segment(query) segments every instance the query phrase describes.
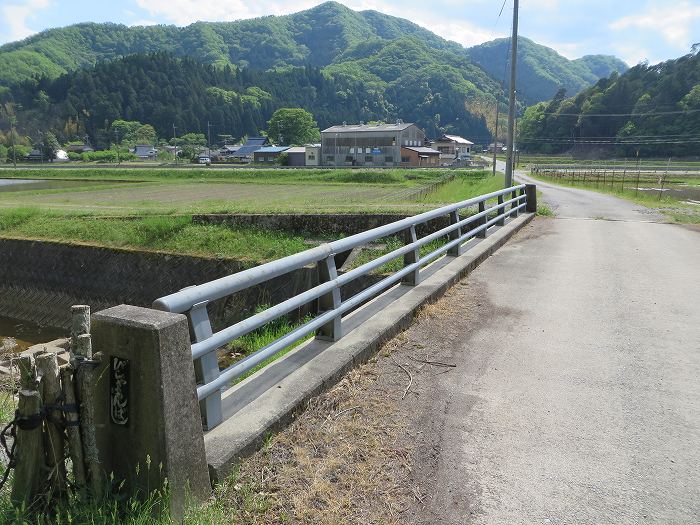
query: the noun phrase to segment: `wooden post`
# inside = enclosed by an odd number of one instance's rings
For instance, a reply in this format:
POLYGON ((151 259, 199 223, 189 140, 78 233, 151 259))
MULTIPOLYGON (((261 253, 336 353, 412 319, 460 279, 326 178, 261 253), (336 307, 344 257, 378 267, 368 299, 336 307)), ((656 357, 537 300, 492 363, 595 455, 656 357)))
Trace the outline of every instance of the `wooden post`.
POLYGON ((41 406, 41 396, 36 388, 37 384, 36 372, 30 356, 23 356, 18 361, 21 379, 21 388, 19 392, 18 414, 20 419, 18 424, 15 449, 15 473, 11 496, 12 503, 18 506, 26 506, 32 503, 41 491, 43 483, 44 451, 42 435, 41 406))
POLYGON ((92 363, 85 363, 84 360, 92 360, 93 356, 90 334, 80 334, 73 341, 73 347, 76 355, 80 357, 78 361, 77 377, 80 412, 80 425, 83 448, 83 453, 87 472, 89 476, 89 486, 94 497, 99 500, 103 498, 106 485, 106 476, 101 466, 95 432, 95 406, 93 402, 93 391, 96 378, 95 374, 96 370, 92 363))
POLYGON ((76 411, 68 410, 65 412, 65 416, 67 427, 69 455, 72 461, 74 481, 79 490, 83 490, 86 486, 86 478, 84 460, 82 448, 82 441, 78 424, 79 420, 77 409, 76 395, 75 394, 74 371, 71 365, 65 365, 60 368, 60 373, 65 404, 76 407, 76 411))
POLYGON ((90 306, 86 305, 75 305, 71 307, 72 326, 71 324, 71 343, 75 349, 75 346, 77 337, 81 335, 90 333, 90 306))
MULTIPOLYGON (((46 461, 49 471, 50 491, 59 495, 66 493, 65 446, 61 425, 62 413, 61 409, 55 408, 47 412, 45 439, 46 461)), ((43 406, 48 407, 55 407, 62 402, 62 394, 56 353, 43 353, 35 357, 37 372, 41 378, 40 382, 43 406)))

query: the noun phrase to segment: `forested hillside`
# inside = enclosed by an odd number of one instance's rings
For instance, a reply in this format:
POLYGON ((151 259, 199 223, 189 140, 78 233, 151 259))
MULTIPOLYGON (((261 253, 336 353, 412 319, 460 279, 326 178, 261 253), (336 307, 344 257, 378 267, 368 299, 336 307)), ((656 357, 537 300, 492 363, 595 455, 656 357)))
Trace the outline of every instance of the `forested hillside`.
POLYGON ((396 83, 381 90, 349 76, 328 76, 315 66, 295 67, 264 71, 204 65, 189 57, 177 57, 163 52, 146 55, 134 55, 64 75, 56 79, 45 78, 38 81, 24 82, 13 90, 14 101, 20 105, 20 126, 26 129, 53 129, 63 141, 82 137, 86 132, 96 146, 105 147, 115 138, 108 134, 111 122, 118 119, 132 120, 151 124, 162 138, 172 136, 173 124, 180 134, 190 132, 205 132, 209 121, 215 135, 226 134, 236 138, 260 133, 275 110, 281 107, 302 107, 311 112, 322 127, 345 121, 351 122, 377 120, 392 121, 401 116, 419 122, 431 136, 448 130, 469 135, 488 136, 485 119, 465 110, 464 96, 484 94, 463 80, 458 90, 440 83, 439 75, 431 82, 436 89, 444 89, 444 95, 432 96, 426 82, 411 84, 426 73, 416 72, 416 77, 401 76, 396 83), (445 110, 451 123, 441 124, 434 112, 445 110), (404 81, 414 98, 408 100, 399 83, 404 81))
POLYGON ((677 156, 700 155, 700 55, 697 48, 688 55, 652 66, 641 64, 630 69, 622 75, 614 74, 574 97, 566 99, 562 92, 548 103, 540 103, 528 108, 520 124, 519 144, 522 150, 535 152, 556 153, 567 151, 573 148, 603 152, 616 155, 634 156, 638 150, 641 156, 677 156))
MULTIPOLYGON (((321 127, 344 121, 393 120, 399 118, 419 124, 431 137, 443 133, 461 134, 485 142, 490 139, 496 103, 505 104, 504 90, 487 70, 471 61, 468 50, 410 22, 373 11, 356 12, 332 1, 295 14, 221 23, 196 23, 183 28, 171 26, 129 27, 113 24, 84 24, 49 30, 22 41, 0 47, 0 103, 9 103, 16 112, 19 130, 26 135, 51 128, 62 141, 87 135, 99 146, 108 145, 107 130, 114 119, 136 120, 153 125, 161 136, 170 136, 173 125, 182 131, 204 133, 209 121, 219 132, 236 138, 260 132, 275 109, 290 106, 311 110, 321 127)), ((538 55, 527 54, 528 46, 524 46, 529 75, 522 79, 521 96, 541 101, 559 71, 548 62, 538 63, 542 55, 560 57, 554 51, 537 45, 538 55)), ((602 71, 605 58, 584 57, 602 71)), ((0 128, 8 129, 6 116, 0 112, 0 128)), ((595 81, 587 66, 579 65, 595 81)))
MULTIPOLYGON (((521 101, 528 105, 551 99, 563 87, 571 96, 591 85, 601 78, 607 77, 614 72, 621 73, 628 69, 627 65, 616 57, 604 55, 588 55, 575 60, 569 60, 550 48, 540 45, 525 37, 518 37, 517 81, 519 97, 521 101)), ((468 57, 505 86, 509 86, 510 70, 510 40, 504 38, 485 43, 468 49, 468 57)))
POLYGON ((128 27, 124 25, 86 23, 45 31, 22 41, 0 46, 0 85, 10 85, 34 76, 46 76, 55 77, 81 67, 131 54, 165 51, 181 56, 190 56, 204 62, 220 65, 229 64, 257 69, 266 69, 291 65, 301 66, 305 65, 326 66, 348 49, 369 39, 390 40, 405 36, 415 36, 431 48, 464 51, 460 45, 447 41, 409 21, 373 11, 355 12, 336 2, 327 2, 311 9, 286 16, 272 16, 232 22, 198 22, 183 28, 168 26, 128 27))

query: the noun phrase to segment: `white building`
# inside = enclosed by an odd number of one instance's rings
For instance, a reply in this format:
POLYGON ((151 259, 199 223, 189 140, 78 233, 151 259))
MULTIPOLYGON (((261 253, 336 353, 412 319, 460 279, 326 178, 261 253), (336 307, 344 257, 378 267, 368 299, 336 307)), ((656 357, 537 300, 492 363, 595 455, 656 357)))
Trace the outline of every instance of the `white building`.
POLYGON ((436 140, 431 142, 431 147, 441 152, 441 161, 452 161, 456 159, 467 159, 471 157, 472 142, 460 136, 446 134, 436 140))

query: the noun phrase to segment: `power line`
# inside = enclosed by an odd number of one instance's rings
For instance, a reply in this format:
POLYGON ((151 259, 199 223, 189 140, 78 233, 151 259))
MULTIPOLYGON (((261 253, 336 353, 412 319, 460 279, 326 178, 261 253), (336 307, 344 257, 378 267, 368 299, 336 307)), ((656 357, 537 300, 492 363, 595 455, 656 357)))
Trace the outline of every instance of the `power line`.
POLYGON ((574 113, 567 113, 547 112, 543 113, 546 115, 565 116, 590 117, 612 117, 635 116, 635 117, 642 116, 670 115, 675 114, 687 114, 700 112, 700 109, 692 109, 688 110, 683 110, 659 112, 637 113, 604 113, 596 114, 574 113))

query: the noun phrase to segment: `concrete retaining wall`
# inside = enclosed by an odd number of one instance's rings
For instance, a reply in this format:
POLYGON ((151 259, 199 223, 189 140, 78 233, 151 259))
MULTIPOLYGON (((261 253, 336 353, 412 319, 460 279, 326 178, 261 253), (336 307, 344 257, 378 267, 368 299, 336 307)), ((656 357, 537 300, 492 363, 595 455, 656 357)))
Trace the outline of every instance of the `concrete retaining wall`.
MULTIPOLYGON (((223 224, 235 227, 250 227, 296 234, 324 235, 331 236, 350 235, 388 224, 408 217, 408 215, 396 214, 306 214, 302 215, 288 214, 206 214, 193 216, 194 222, 205 224, 223 224)), ((446 216, 418 226, 417 232, 420 237, 445 227, 450 223, 446 216)))
MULTIPOLYGON (((149 307, 155 299, 189 286, 213 280, 245 269, 246 265, 234 259, 201 257, 40 241, 0 239, 0 315, 56 328, 68 328, 70 324, 70 306, 74 304, 89 304, 94 312, 120 304, 149 307)), ((214 331, 249 316, 260 305, 277 303, 316 285, 318 281, 316 268, 307 267, 212 303, 208 306, 214 331)), ((369 275, 358 280, 342 290, 343 297, 348 298, 378 279, 369 275)), ((315 308, 315 303, 290 314, 292 318, 302 316, 315 308)))
MULTIPOLYGON (((52 242, 0 239, 0 315, 34 322, 42 325, 63 328, 70 326, 70 305, 75 304, 88 304, 96 311, 122 303, 140 306, 150 306, 154 299, 191 285, 198 284, 240 271, 244 266, 237 260, 197 257, 77 245, 52 242)), ((252 308, 260 304, 273 304, 302 291, 316 282, 316 270, 307 268, 215 303, 210 307, 214 328, 247 316, 252 308)))

